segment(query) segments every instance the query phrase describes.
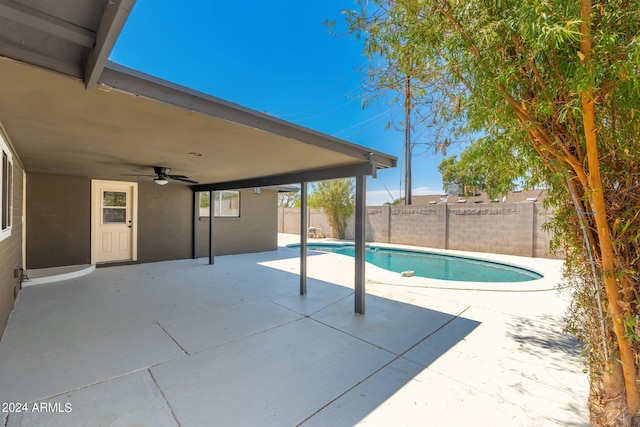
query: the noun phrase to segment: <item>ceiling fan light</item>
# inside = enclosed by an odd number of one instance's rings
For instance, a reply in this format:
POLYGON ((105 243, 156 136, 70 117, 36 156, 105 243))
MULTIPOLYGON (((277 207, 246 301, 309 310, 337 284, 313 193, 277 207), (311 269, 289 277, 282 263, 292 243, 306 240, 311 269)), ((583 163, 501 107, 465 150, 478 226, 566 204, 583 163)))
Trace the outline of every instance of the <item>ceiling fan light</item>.
POLYGON ((158 178, 154 179, 154 182, 159 185, 164 185, 168 184, 168 180, 164 178, 158 178))

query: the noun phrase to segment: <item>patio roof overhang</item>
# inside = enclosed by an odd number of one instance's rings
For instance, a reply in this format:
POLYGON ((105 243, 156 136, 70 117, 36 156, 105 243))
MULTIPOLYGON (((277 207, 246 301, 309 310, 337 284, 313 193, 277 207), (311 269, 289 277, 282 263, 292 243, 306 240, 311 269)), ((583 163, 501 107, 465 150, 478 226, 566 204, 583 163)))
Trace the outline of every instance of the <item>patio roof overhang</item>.
POLYGON ((130 0, 0 0, 0 55, 16 59, 20 61, 81 79, 89 90, 95 86, 122 29, 137 0, 130 0))
POLYGON ((395 158, 278 119, 243 107, 109 62, 108 57, 134 5, 136 0, 62 0, 55 2, 44 0, 0 0, 0 91, 0 117, 28 172, 74 175, 103 179, 121 179, 125 175, 153 172, 151 166, 170 167, 174 174, 186 175, 202 184, 247 186, 289 184, 303 178, 311 181, 360 174, 375 174, 375 169, 396 166, 395 158))
MULTIPOLYGON (((364 254, 365 176, 375 175, 378 168, 396 167, 395 157, 344 141, 136 71, 107 61, 108 57, 136 0, 38 0, 22 1, 0 0, 0 120, 27 173, 59 174, 110 180, 151 180, 131 175, 152 173, 154 166, 169 167, 172 174, 185 175, 201 184, 194 186, 194 212, 197 191, 206 191, 302 183, 302 199, 306 196, 306 182, 356 176, 356 312, 364 314, 364 254)), ((306 218, 304 212, 301 221, 301 293, 306 293, 306 218)), ((213 221, 210 221, 210 246, 213 240, 213 221)), ((208 253, 213 263, 213 246, 208 253)), ((173 181, 171 185, 189 185, 173 181)))
MULTIPOLYGON (((152 166, 170 167, 173 173, 187 176, 202 183, 194 189, 202 190, 266 186, 327 179, 343 176, 372 175, 377 168, 395 167, 396 161, 394 157, 343 141, 150 76, 113 64, 108 63, 95 90, 87 91, 82 81, 3 58, 0 62, 0 118, 28 173, 42 173, 84 176, 98 179, 135 180, 148 179, 127 175, 153 173, 152 166)), ((173 181, 171 185, 186 185, 173 181)))

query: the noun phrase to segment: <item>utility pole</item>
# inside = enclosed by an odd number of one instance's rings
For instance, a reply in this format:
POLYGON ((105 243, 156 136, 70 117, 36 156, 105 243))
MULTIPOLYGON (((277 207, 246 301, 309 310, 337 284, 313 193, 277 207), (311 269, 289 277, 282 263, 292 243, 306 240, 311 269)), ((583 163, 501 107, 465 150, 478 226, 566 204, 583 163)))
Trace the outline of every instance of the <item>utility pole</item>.
POLYGON ((411 126, 410 122, 411 104, 411 93, 410 88, 411 80, 411 76, 407 74, 405 81, 406 81, 405 90, 405 193, 404 198, 405 205, 412 205, 411 190, 411 160, 412 156, 411 149, 411 126))

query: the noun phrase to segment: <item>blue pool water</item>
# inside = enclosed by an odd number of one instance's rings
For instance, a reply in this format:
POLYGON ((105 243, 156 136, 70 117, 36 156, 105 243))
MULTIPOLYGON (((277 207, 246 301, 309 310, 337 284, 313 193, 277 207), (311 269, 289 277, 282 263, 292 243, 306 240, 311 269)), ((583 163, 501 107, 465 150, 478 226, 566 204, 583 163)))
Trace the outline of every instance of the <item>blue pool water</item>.
MULTIPOLYGON (((372 246, 366 246, 365 261, 388 270, 400 273, 404 271, 414 271, 416 276, 445 280, 484 282, 519 282, 535 280, 542 278, 540 274, 526 269, 494 262, 463 257, 401 249, 383 248, 372 246)), ((337 253, 354 257, 355 251, 354 244, 314 243, 306 245, 309 250, 337 253)), ((299 243, 288 247, 300 247, 299 243)))

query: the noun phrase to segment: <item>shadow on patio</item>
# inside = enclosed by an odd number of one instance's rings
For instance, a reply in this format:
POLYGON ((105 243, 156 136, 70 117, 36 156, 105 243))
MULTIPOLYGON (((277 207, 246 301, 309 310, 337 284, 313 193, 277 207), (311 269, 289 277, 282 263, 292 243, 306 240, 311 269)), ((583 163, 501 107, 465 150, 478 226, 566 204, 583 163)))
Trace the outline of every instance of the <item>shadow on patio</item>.
MULTIPOLYGON (((430 386, 415 388, 418 374, 476 328, 480 322, 462 317, 467 305, 450 301, 443 312, 367 294, 367 315, 360 316, 353 314, 353 290, 343 284, 308 278, 309 296, 299 297, 298 259, 284 248, 274 252, 218 257, 213 267, 200 260, 187 260, 105 268, 78 279, 22 289, 0 345, 0 402, 19 403, 6 420, 7 425, 267 425, 352 425, 362 420, 391 397, 405 389, 412 395, 405 404, 423 406, 438 402, 438 389, 456 387, 435 378, 430 386), (431 388, 435 395, 423 394, 431 388)), ((352 283, 352 269, 314 256, 318 266, 352 283)), ((412 422, 398 413, 397 423, 406 424, 412 422)))

